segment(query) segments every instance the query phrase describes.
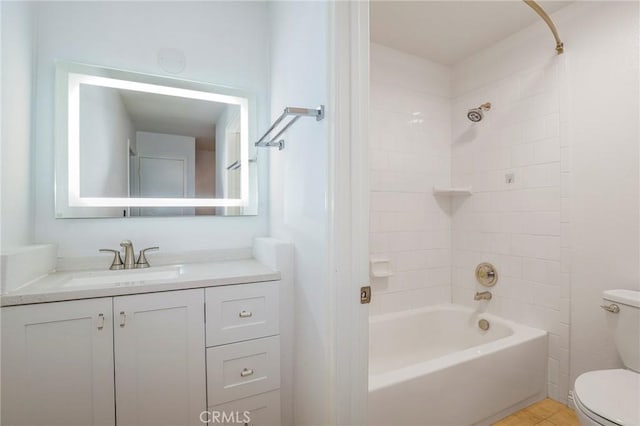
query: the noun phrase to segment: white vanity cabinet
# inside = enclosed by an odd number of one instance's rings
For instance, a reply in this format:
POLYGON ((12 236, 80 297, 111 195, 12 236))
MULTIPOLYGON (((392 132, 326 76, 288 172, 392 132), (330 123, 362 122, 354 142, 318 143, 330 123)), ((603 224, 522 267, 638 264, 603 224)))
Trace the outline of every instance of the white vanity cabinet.
POLYGON ((279 325, 279 282, 271 282, 209 288, 205 289, 206 309, 206 341, 208 413, 212 423, 232 424, 232 421, 225 421, 224 415, 234 413, 248 417, 238 423, 253 426, 280 426, 280 348, 279 325))
POLYGON ((112 302, 111 298, 94 299, 2 308, 2 356, 1 373, 2 385, 1 424, 5 426, 30 426, 37 425, 60 426, 115 425, 112 302))
POLYGON ((56 425, 65 426, 114 425, 123 426, 183 426, 200 425, 199 416, 206 406, 204 319, 204 289, 187 290, 2 308, 2 425, 56 425))
POLYGON ((211 424, 239 423, 254 426, 280 426, 280 393, 279 281, 272 281, 99 298, 6 307, 2 309, 2 409, 0 421, 3 426, 92 426, 195 426, 207 421, 211 424))

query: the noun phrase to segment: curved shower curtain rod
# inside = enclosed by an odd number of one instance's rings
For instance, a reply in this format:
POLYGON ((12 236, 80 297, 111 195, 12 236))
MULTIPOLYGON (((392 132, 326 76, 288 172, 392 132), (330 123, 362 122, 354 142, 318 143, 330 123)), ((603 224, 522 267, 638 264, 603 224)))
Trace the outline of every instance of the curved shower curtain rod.
POLYGON ((543 19, 550 29, 555 39, 556 43, 556 49, 557 54, 562 54, 564 51, 564 45, 559 36, 556 27, 551 19, 541 6, 532 0, 522 0, 530 7, 543 19))

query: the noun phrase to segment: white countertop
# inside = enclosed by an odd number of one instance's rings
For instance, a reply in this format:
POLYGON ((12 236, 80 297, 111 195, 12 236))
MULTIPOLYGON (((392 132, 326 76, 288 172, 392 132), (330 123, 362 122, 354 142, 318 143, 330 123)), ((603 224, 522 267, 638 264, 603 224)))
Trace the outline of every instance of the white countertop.
POLYGON ((244 259, 197 263, 187 263, 176 265, 168 265, 139 270, 101 271, 73 271, 55 272, 35 280, 0 296, 0 306, 8 306, 114 296, 207 287, 280 280, 280 273, 265 266, 254 259, 244 259), (134 278, 138 272, 147 275, 144 280, 134 278), (123 281, 113 282, 119 277, 123 277, 123 281), (157 278, 166 275, 171 275, 171 278, 157 278))

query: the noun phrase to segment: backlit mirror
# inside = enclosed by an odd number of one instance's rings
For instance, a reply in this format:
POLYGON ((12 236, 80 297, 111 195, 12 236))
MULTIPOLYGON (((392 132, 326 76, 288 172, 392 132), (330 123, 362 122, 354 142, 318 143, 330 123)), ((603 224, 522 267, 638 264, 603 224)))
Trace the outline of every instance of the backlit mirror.
POLYGON ((253 100, 248 94, 239 90, 202 83, 77 64, 58 63, 56 75, 56 213, 58 218, 97 217, 231 215, 257 214, 257 201, 255 148, 249 144, 253 126, 250 121, 253 109, 253 100))

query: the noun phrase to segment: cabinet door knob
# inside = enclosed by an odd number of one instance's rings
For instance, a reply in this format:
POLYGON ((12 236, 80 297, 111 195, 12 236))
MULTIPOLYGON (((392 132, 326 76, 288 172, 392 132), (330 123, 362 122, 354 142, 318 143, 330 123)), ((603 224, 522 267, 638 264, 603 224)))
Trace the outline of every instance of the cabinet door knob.
POLYGON ((120 327, 125 327, 126 315, 124 311, 121 311, 120 314, 120 327))
POLYGON ((242 318, 247 318, 252 317, 252 312, 250 311, 243 310, 239 313, 239 317, 242 318))
POLYGON ((240 375, 241 377, 245 377, 250 376, 254 374, 254 370, 253 369, 249 369, 245 368, 241 371, 240 375))
POLYGON ((104 327, 104 315, 103 313, 99 313, 98 315, 97 328, 99 330, 103 329, 104 327))

